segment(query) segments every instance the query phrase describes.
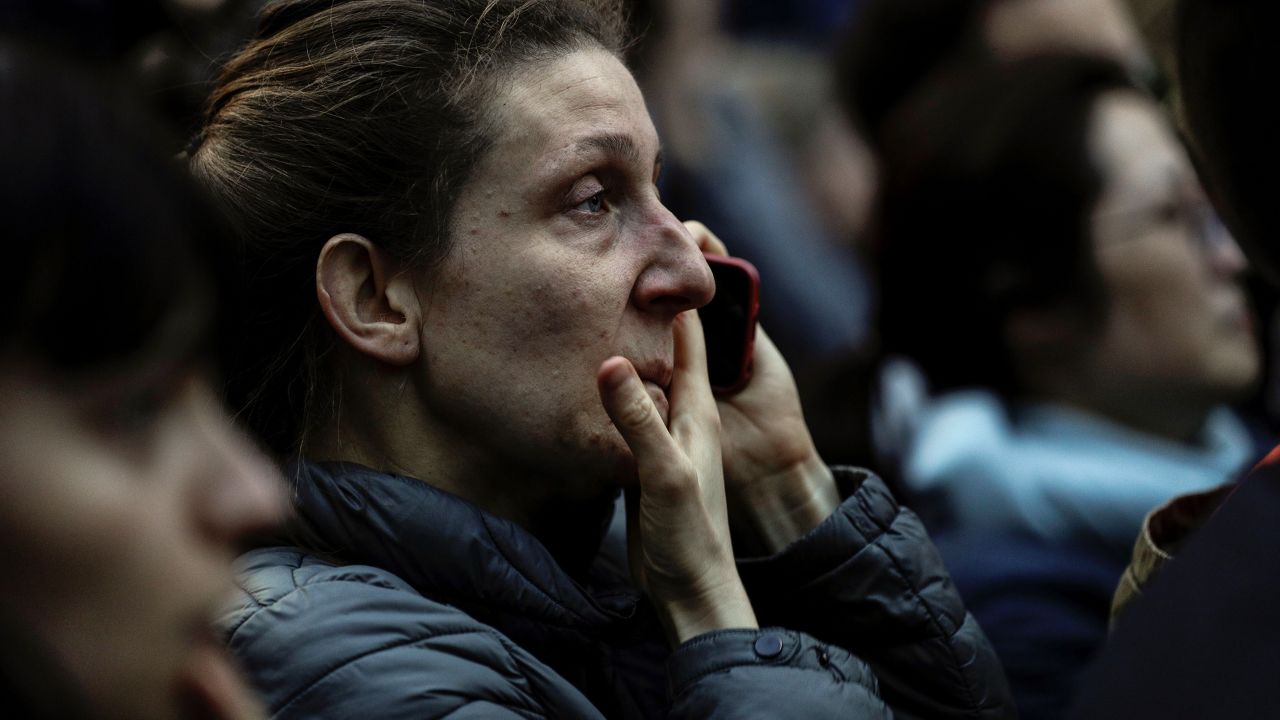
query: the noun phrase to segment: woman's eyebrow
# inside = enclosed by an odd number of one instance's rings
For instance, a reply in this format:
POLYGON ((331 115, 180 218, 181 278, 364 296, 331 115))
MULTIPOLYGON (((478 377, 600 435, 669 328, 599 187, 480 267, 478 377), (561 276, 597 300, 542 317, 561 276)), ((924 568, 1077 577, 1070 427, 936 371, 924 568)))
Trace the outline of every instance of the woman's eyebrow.
POLYGON ((639 162, 640 154, 637 145, 629 135, 610 133, 590 136, 578 142, 576 146, 579 152, 588 151, 595 151, 633 163, 639 162))
MULTIPOLYGON (((628 163, 639 163, 642 159, 638 145, 630 135, 618 133, 607 133, 587 137, 575 143, 574 148, 579 154, 591 151, 622 159, 628 163)), ((661 164, 663 157, 661 147, 656 154, 654 160, 656 164, 661 164)))
MULTIPOLYGON (((623 133, 603 133, 585 137, 573 142, 568 146, 567 153, 582 158, 602 155, 606 158, 617 161, 625 165, 639 165, 643 160, 639 146, 631 136, 623 133)), ((655 181, 661 176, 664 163, 664 152, 660 146, 653 159, 653 173, 655 181)))

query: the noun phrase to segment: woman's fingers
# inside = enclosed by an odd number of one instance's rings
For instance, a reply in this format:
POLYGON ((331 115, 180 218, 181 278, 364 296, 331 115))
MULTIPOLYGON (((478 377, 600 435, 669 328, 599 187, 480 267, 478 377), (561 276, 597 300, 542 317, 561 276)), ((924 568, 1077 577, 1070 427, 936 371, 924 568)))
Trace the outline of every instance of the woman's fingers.
POLYGON ((600 366, 597 379, 603 405, 633 454, 639 486, 627 492, 629 558, 633 576, 651 599, 674 644, 716 629, 756 626, 755 617, 734 565, 727 520, 720 452, 719 413, 707 379, 705 347, 697 311, 687 311, 673 319, 674 347, 672 381, 665 390, 643 384, 631 363, 623 357, 611 357, 600 366), (655 399, 661 400, 668 395, 669 419, 665 424, 655 399))
POLYGON ((700 319, 696 311, 690 310, 677 315, 674 324, 674 369, 671 387, 672 410, 670 428, 679 445, 686 451, 701 473, 720 482, 721 464, 719 436, 720 432, 720 418, 718 408, 710 387, 708 377, 705 340, 700 319))
POLYGON ((632 451, 638 468, 663 459, 679 451, 671 437, 656 405, 641 381, 630 361, 616 355, 603 362, 597 374, 598 390, 607 413, 632 451))
POLYGON ((619 356, 608 358, 600 367, 597 378, 599 392, 606 411, 630 448, 642 477, 661 467, 672 469, 679 465, 674 459, 684 456, 695 462, 698 471, 710 473, 718 477, 719 455, 718 445, 719 415, 708 381, 705 341, 696 311, 686 311, 676 317, 673 324, 674 348, 672 382, 666 390, 669 407, 666 421, 629 360, 619 356), (705 462, 714 462, 715 467, 705 467, 705 462))
POLYGON ((683 409, 705 407, 715 409, 714 400, 707 377, 706 345, 700 318, 695 309, 680 313, 675 317, 673 325, 674 341, 674 356, 671 392, 673 399, 683 409))

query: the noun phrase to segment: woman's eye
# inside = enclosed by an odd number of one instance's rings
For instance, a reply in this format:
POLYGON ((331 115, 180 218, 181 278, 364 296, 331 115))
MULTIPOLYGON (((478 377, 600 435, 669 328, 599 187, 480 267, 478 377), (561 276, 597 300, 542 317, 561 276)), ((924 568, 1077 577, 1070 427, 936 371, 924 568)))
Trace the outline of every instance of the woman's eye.
POLYGON ((184 377, 166 377, 162 378, 150 378, 140 382, 127 383, 96 403, 92 416, 98 428, 116 438, 139 438, 149 435, 159 424, 164 416, 173 409, 187 385, 184 377))
POLYGON ((604 210, 604 191, 600 191, 577 205, 574 209, 580 211, 592 214, 598 214, 604 210))

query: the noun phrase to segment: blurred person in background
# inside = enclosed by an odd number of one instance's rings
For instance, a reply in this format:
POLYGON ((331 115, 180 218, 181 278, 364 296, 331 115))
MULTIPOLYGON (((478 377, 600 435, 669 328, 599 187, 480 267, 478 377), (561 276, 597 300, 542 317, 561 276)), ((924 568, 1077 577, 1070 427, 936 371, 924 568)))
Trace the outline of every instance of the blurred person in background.
MULTIPOLYGON (((1280 592, 1280 560, 1275 541, 1280 519, 1280 452, 1274 451, 1232 490, 1175 499, 1149 518, 1129 573, 1128 605, 1120 610, 1110 642, 1084 684, 1072 716, 1088 720, 1141 717, 1184 718, 1262 718, 1275 716, 1274 680, 1280 643, 1272 602, 1280 592)), ((1266 91, 1280 66, 1272 33, 1280 17, 1278 4, 1253 0, 1178 0, 1174 35, 1180 95, 1191 143, 1223 215, 1254 264, 1271 283, 1280 285, 1280 216, 1274 211, 1280 148, 1266 91)))
POLYGON ((492 0, 292 0, 268 5, 254 40, 230 61, 213 97, 191 168, 222 202, 239 232, 242 321, 233 391, 244 417, 292 468, 296 519, 289 536, 242 556, 241 593, 222 619, 229 644, 260 686, 275 717, 900 717, 1008 717, 1012 701, 989 644, 962 607, 918 521, 868 472, 827 467, 810 440, 787 365, 764 333, 757 334, 753 378, 741 393, 717 401, 709 389, 697 309, 715 292, 704 253, 725 250, 704 226, 679 222, 660 199, 661 145, 639 89, 621 60, 621 6, 615 2, 492 0))
MULTIPOLYGON (((1271 439, 1280 436, 1280 313, 1280 286, 1256 268, 1245 276, 1246 292, 1255 315, 1262 356, 1262 379, 1256 391, 1234 406, 1249 425, 1259 444, 1267 446, 1271 439)), ((1181 93, 1182 85, 1178 63, 1178 3, 1174 0, 1126 0, 1126 4, 1155 62, 1159 77, 1158 87, 1162 89, 1161 102, 1185 141, 1192 145, 1192 153, 1200 165, 1205 161, 1195 150, 1196 135, 1189 129, 1181 93)), ((1217 194, 1210 181, 1210 196, 1217 194)))
POLYGON ((878 148, 884 131, 894 124, 896 110, 933 81, 982 62, 1017 59, 1036 55, 1072 52, 1108 58, 1123 65, 1136 82, 1154 89, 1159 83, 1157 70, 1127 9, 1117 0, 864 0, 855 10, 840 46, 838 91, 850 119, 873 148, 878 148))
POLYGON ((1071 696, 1076 675, 1105 637, 1110 599, 1146 514, 1176 494, 1216 487, 1257 456, 1248 432, 1224 404, 1248 392, 1259 374, 1258 351, 1240 280, 1245 258, 1214 212, 1175 133, 1155 102, 1133 85, 1122 66, 1096 57, 1046 57, 972 67, 924 90, 902 109, 883 137, 881 198, 877 218, 882 337, 887 350, 918 362, 936 395, 923 410, 904 455, 901 474, 965 597, 1002 657, 1025 718, 1061 717, 1071 696))
POLYGON ((256 718, 264 716, 212 631, 213 612, 232 587, 232 559, 245 536, 272 527, 285 508, 277 473, 232 425, 213 387, 216 343, 218 222, 179 167, 166 158, 153 123, 113 94, 102 79, 13 39, 0 39, 0 208, 6 224, 4 251, 10 280, 4 285, 0 321, 0 716, 30 718, 256 718))
MULTIPOLYGON (((1119 61, 1136 77, 1147 78, 1154 75, 1139 36, 1122 7, 1112 0, 863 0, 848 7, 849 24, 837 41, 827 40, 836 57, 833 95, 839 99, 832 109, 810 120, 806 136, 813 141, 806 176, 812 180, 809 195, 833 218, 836 231, 853 242, 866 273, 855 305, 864 306, 875 297, 878 280, 872 270, 874 233, 867 221, 874 202, 880 134, 894 122, 895 109, 932 81, 976 64, 1073 48, 1119 61)), ((798 377, 815 439, 826 456, 877 466, 897 493, 906 493, 895 472, 907 437, 927 398, 926 384, 917 367, 903 357, 885 357, 875 323, 870 321, 858 351, 836 357, 812 369, 803 367, 798 377)), ((730 15, 751 17, 765 14, 757 10, 730 15)))

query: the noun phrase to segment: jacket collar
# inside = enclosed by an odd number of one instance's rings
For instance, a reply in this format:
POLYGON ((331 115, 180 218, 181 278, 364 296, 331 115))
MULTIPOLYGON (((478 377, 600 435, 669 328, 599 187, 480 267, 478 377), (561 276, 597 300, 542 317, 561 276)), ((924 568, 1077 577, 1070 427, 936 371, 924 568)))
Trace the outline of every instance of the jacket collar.
POLYGON ((596 567, 581 583, 567 574, 538 539, 522 528, 415 478, 379 472, 357 464, 298 462, 293 469, 296 480, 295 507, 306 545, 346 562, 372 565, 391 571, 425 595, 482 615, 509 615, 532 621, 596 634, 633 617, 640 595, 615 573, 596 567))

